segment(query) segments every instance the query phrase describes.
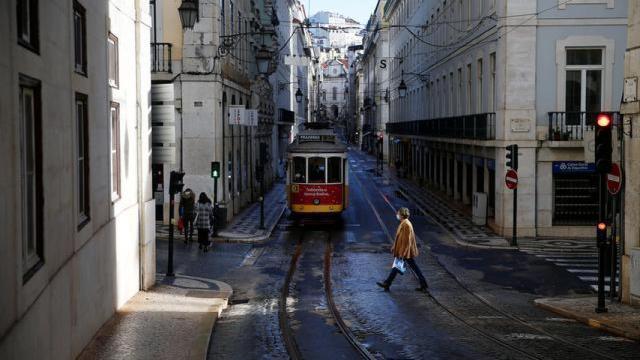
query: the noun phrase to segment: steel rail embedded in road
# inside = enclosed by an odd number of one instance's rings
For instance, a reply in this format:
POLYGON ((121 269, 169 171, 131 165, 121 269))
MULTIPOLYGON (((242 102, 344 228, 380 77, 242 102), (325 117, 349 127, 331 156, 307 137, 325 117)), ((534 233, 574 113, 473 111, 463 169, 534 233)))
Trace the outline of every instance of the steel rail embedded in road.
MULTIPOLYGON (((485 306, 494 311, 508 318, 513 321, 545 335, 561 343, 593 354, 606 359, 615 359, 614 357, 562 338, 501 309, 497 307, 473 291, 445 266, 437 256, 431 254, 431 256, 444 271, 451 276, 458 285, 469 294, 485 306)), ((430 299, 444 310, 470 327, 502 345, 524 354, 529 357, 539 358, 516 347, 469 323, 462 317, 436 299, 433 295, 429 294, 430 299)), ((377 210, 371 201, 366 191, 362 191, 367 201, 374 212, 378 221, 390 240, 392 239, 388 230, 377 210)), ((423 209, 421 209, 424 214, 430 218, 451 236, 456 236, 438 220, 423 209)), ((394 211, 397 211, 380 190, 376 186, 376 189, 389 207, 394 211)), ((353 176, 358 183, 363 190, 363 185, 358 176, 353 176)), ((417 234, 415 238, 419 239, 417 234)))
POLYGON ((298 260, 302 252, 302 243, 303 233, 301 236, 296 247, 283 285, 279 307, 279 323, 283 338, 284 344, 291 359, 294 360, 302 359, 302 357, 290 327, 287 312, 287 303, 291 281, 297 265, 298 260))
MULTIPOLYGON (((357 339, 353 333, 348 327, 342 318, 333 298, 331 275, 331 266, 332 248, 331 233, 327 231, 322 231, 327 233, 326 245, 324 256, 324 268, 323 272, 325 296, 330 312, 342 334, 350 344, 363 359, 373 360, 376 359, 357 339)), ((287 302, 291 285, 291 281, 296 270, 298 261, 303 251, 303 245, 304 231, 300 236, 293 255, 292 256, 290 266, 283 285, 279 307, 279 322, 285 346, 291 359, 296 360, 303 358, 290 326, 287 311, 287 302)))
POLYGON ((349 342, 358 352, 362 358, 367 359, 374 360, 376 359, 357 339, 345 323, 340 314, 335 304, 333 297, 331 274, 331 260, 333 252, 333 248, 330 236, 327 241, 324 258, 324 281, 326 298, 330 311, 342 333, 349 342))

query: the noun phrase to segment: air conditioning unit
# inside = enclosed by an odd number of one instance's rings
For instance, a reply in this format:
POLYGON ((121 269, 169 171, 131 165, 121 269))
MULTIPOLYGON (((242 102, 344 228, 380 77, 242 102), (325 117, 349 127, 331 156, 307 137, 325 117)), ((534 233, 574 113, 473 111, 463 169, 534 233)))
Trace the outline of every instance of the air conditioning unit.
POLYGON ((472 202, 472 220, 475 225, 482 225, 482 226, 486 225, 487 213, 487 194, 479 192, 474 192, 472 202))

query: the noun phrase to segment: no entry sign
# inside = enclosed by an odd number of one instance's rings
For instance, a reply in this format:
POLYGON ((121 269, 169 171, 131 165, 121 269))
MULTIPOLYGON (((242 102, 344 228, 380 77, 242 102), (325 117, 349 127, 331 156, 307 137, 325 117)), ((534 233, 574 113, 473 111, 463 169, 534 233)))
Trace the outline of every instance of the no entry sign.
POLYGON ((622 182, 622 178, 620 166, 616 163, 613 163, 610 171, 607 175, 607 186, 608 190, 611 195, 616 195, 620 191, 622 182))
POLYGON ((516 171, 512 169, 511 169, 509 170, 508 170, 505 176, 505 181, 507 188, 513 190, 517 188, 518 180, 518 175, 516 171))

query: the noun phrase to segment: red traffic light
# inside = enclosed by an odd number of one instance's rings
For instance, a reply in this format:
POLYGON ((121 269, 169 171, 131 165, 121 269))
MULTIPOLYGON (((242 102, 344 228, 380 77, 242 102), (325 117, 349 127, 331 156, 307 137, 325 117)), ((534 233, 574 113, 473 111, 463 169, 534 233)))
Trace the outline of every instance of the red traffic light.
POLYGON ((607 225, 605 224, 607 223, 601 222, 597 224, 597 228, 602 231, 606 230, 607 225))
POLYGON ((603 127, 609 127, 611 124, 611 119, 610 115, 606 114, 599 114, 596 121, 598 126, 603 127))

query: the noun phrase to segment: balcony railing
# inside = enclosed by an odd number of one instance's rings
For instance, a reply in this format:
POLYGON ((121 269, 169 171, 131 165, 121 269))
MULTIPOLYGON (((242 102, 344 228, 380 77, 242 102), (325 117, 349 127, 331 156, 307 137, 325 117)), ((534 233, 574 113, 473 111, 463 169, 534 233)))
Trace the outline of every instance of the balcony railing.
POLYGON ((386 124, 387 133, 395 135, 409 135, 431 137, 457 138, 479 140, 491 140, 495 139, 495 113, 484 113, 478 114, 453 117, 409 121, 390 123, 386 124))
MULTIPOLYGON (((593 131, 597 117, 602 112, 549 112, 548 115, 549 121, 548 136, 548 140, 555 141, 579 141, 583 140, 585 131, 593 131)), ((608 112, 612 118, 613 124, 620 124, 620 114, 617 112, 608 112)))
POLYGON ((165 72, 172 73, 172 56, 171 52, 172 48, 172 43, 151 43, 151 62, 152 60, 151 69, 152 72, 165 72))

